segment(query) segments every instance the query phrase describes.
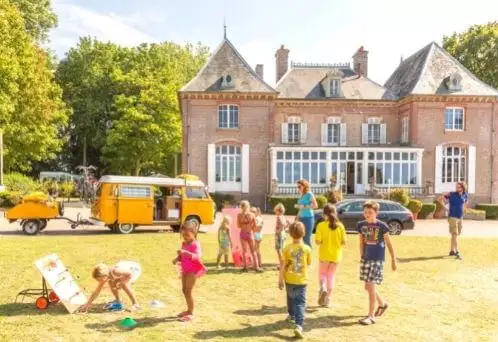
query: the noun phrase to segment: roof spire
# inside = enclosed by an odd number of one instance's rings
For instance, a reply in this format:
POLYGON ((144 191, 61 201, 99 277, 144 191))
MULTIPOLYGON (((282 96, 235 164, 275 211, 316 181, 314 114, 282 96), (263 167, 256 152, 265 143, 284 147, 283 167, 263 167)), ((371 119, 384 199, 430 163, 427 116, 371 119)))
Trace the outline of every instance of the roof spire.
POLYGON ((223 24, 224 30, 224 39, 227 39, 227 28, 226 21, 226 17, 224 17, 224 26, 223 24))

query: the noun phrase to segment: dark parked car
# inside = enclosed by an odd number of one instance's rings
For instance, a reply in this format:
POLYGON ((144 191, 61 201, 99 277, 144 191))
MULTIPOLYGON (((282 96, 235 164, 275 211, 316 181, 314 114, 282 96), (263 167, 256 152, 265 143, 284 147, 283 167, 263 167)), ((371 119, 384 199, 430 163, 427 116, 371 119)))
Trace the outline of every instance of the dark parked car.
MULTIPOLYGON (((405 230, 413 229, 415 225, 411 211, 396 202, 385 200, 378 200, 380 207, 378 215, 378 219, 387 223, 391 235, 400 235, 404 229, 405 230)), ((343 223, 347 231, 355 232, 357 223, 364 219, 363 214, 363 204, 368 200, 364 199, 359 199, 355 200, 349 200, 338 203, 336 207, 339 218, 343 223)), ((317 224, 323 220, 322 213, 322 209, 317 209, 315 212, 315 230, 317 224)))

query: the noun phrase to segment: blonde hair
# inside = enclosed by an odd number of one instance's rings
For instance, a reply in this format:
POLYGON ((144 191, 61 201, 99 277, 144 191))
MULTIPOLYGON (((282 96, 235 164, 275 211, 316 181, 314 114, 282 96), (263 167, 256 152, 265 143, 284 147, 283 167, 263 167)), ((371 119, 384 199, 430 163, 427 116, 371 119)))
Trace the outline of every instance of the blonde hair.
POLYGON ((378 212, 380 207, 378 202, 377 202, 373 200, 369 200, 363 204, 363 209, 372 209, 376 212, 378 212))
POLYGON ((92 272, 92 277, 96 280, 97 280, 103 277, 108 277, 110 274, 110 269, 107 264, 101 263, 93 267, 92 272))
POLYGON ((197 237, 198 229, 197 225, 193 222, 189 220, 188 220, 184 222, 181 228, 182 231, 188 231, 193 233, 195 237, 197 237))
POLYGON ((230 216, 224 215, 220 224, 220 229, 225 228, 230 228, 230 227, 232 220, 230 216))
POLYGON ((297 180, 297 184, 302 186, 302 193, 304 194, 308 193, 309 189, 310 186, 308 181, 306 179, 302 179, 298 181, 297 180))
POLYGON ((277 203, 279 204, 275 205, 274 209, 274 213, 278 212, 276 211, 281 211, 282 214, 286 213, 285 212, 285 206, 281 203, 277 203))
POLYGON ((245 200, 244 200, 240 202, 240 207, 243 212, 244 212, 250 209, 250 205, 249 201, 245 200))
POLYGON ((298 239, 302 238, 305 234, 305 228, 302 222, 294 222, 290 225, 289 229, 289 233, 290 235, 293 239, 298 239))

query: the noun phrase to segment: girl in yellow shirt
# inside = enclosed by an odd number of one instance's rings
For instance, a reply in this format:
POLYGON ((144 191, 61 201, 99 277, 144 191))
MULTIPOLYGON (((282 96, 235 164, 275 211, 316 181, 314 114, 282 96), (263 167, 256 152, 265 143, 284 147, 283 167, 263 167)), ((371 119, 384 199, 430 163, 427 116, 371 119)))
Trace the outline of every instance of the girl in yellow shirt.
POLYGON ((316 242, 319 247, 319 274, 320 288, 318 304, 320 306, 329 307, 330 303, 330 297, 335 284, 335 276, 338 265, 342 260, 343 256, 343 247, 346 243, 346 234, 344 226, 339 220, 336 213, 336 208, 331 204, 326 204, 323 210, 324 221, 318 224, 316 231, 316 242))

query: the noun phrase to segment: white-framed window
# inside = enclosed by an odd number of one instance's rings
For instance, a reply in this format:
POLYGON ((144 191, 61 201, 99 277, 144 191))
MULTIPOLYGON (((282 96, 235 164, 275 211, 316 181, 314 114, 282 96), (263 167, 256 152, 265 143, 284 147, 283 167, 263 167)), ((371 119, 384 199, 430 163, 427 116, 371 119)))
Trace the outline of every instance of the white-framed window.
POLYGON ((327 152, 318 152, 278 151, 276 154, 277 174, 278 184, 293 185, 300 179, 307 179, 312 184, 327 184, 326 166, 327 158, 327 152))
POLYGON ((301 117, 297 116, 290 116, 282 125, 282 143, 287 144, 302 144, 306 143, 307 131, 307 124, 301 121, 301 117))
POLYGON ((416 152, 385 152, 380 151, 376 152, 368 152, 368 182, 370 183, 373 178, 377 185, 404 186, 411 186, 419 184, 419 176, 418 163, 422 162, 418 160, 416 152))
POLYGON ((368 144, 380 144, 381 130, 381 126, 380 119, 376 118, 369 118, 368 121, 368 144))
POLYGON ((218 106, 218 128, 231 129, 239 127, 239 110, 238 105, 230 104, 223 104, 218 106))
POLYGON ((339 144, 340 140, 340 123, 328 123, 327 126, 327 143, 330 144, 339 144))
POLYGON ((464 129, 464 109, 459 107, 446 107, 444 113, 444 120, 445 130, 448 131, 463 131, 464 129))
POLYGON ((288 135, 288 142, 291 143, 299 143, 301 139, 300 124, 301 123, 288 123, 287 129, 288 135))
POLYGON ((338 96, 340 93, 340 79, 331 79, 329 84, 330 88, 330 95, 331 97, 338 96))
POLYGON ((237 183, 241 182, 241 150, 240 146, 232 145, 216 145, 215 162, 215 182, 219 183, 228 182, 233 183, 237 183))
POLYGON ((443 148, 442 159, 442 183, 455 183, 460 181, 465 182, 467 177, 466 178, 467 162, 467 153, 465 148, 456 146, 448 146, 443 148))
POLYGON ((406 116, 402 118, 402 131, 401 142, 404 143, 408 143, 409 139, 409 118, 410 117, 406 116))

